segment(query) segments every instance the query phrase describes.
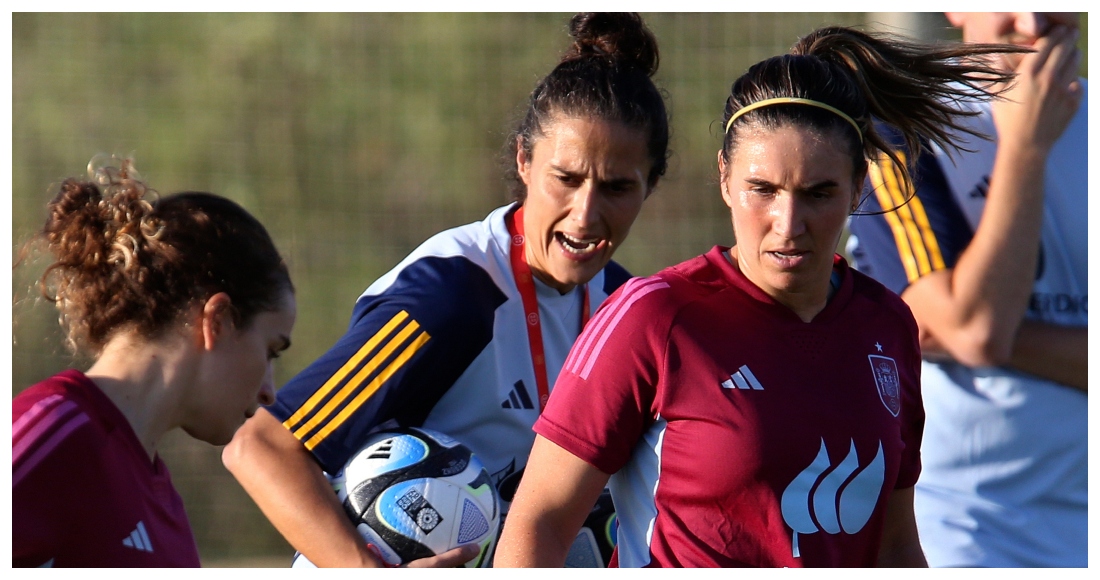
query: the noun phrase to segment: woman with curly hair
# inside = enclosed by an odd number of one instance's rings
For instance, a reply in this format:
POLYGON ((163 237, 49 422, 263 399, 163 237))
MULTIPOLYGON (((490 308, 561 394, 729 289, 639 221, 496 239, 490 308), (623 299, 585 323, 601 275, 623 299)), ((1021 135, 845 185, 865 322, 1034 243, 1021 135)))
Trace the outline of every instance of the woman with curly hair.
POLYGON ((56 305, 71 348, 95 358, 88 370, 65 370, 19 393, 12 401, 12 566, 97 567, 199 567, 198 552, 183 505, 157 449, 166 433, 178 428, 207 443, 223 446, 260 405, 274 401, 272 362, 288 347, 296 313, 294 290, 285 264, 263 225, 236 203, 211 193, 185 192, 159 198, 136 175, 129 161, 117 166, 89 167, 90 180, 66 179, 48 209, 48 218, 34 239, 54 258, 39 281, 44 296, 56 305))

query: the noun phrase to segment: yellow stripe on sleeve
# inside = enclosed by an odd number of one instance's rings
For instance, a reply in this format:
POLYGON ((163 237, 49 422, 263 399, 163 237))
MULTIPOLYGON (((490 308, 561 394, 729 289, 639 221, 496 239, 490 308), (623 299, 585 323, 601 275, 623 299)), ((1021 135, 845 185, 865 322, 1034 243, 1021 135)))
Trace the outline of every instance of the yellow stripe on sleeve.
MULTIPOLYGON (((897 206, 883 178, 882 171, 879 163, 870 163, 869 168, 869 174, 871 178, 873 190, 884 212, 884 216, 889 225, 895 241, 903 267, 910 282, 919 277, 918 267, 911 248, 906 230, 896 212, 891 210, 897 206)), ((880 162, 889 162, 889 159, 884 157, 880 162)))
MULTIPOLYGON (((928 219, 927 214, 919 197, 914 194, 908 204, 907 204, 919 233, 922 246, 925 250, 930 267, 928 271, 923 271, 922 275, 945 268, 945 264, 934 232, 928 219)), ((901 178, 896 175, 896 179, 900 182, 901 178)), ((899 170, 895 167, 895 175, 899 170)))
POLYGON ((887 189, 894 199, 896 211, 907 235, 910 243, 910 249, 917 265, 917 276, 910 276, 909 281, 914 281, 917 277, 922 276, 930 272, 931 268, 927 250, 922 237, 922 233, 917 225, 910 206, 912 199, 906 204, 906 199, 911 192, 905 190, 905 183, 901 177, 900 170, 889 158, 884 158, 883 180, 887 183, 887 189))
POLYGON ((945 268, 945 263, 934 232, 922 203, 914 194, 907 203, 902 171, 889 157, 881 156, 879 163, 870 165, 870 173, 876 196, 885 211, 889 206, 896 209, 885 214, 887 220, 891 227, 908 280, 911 282, 926 274, 945 268))
POLYGON ((356 368, 367 355, 371 352, 399 325, 409 316, 407 312, 403 310, 398 313, 375 334, 335 373, 292 415, 283 424, 288 430, 292 430, 305 417, 339 384, 356 368))
POLYGON ((365 388, 335 417, 330 421, 315 435, 305 442, 305 446, 308 450, 312 450, 328 435, 339 427, 352 414, 413 356, 430 338, 427 332, 422 332, 412 343, 365 388))
MULTIPOLYGON (((395 336, 374 356, 367 363, 354 377, 350 380, 306 423, 294 431, 294 436, 299 439, 303 438, 316 427, 327 420, 336 408, 340 406, 350 395, 390 357, 395 350, 420 328, 416 320, 411 320, 408 325, 395 336)), ((367 387, 368 395, 376 390, 367 387)), ((427 337, 426 332, 421 335, 427 337)))

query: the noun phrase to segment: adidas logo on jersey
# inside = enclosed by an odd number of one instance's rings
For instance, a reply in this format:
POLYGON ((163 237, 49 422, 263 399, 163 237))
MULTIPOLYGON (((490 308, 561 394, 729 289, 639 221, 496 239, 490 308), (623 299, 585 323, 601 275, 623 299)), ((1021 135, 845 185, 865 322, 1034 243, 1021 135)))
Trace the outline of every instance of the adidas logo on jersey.
POLYGON ((149 537, 142 521, 139 521, 135 529, 127 537, 122 540, 122 544, 127 547, 142 551, 151 553, 154 551, 149 537))
POLYGON ((727 389, 758 390, 763 390, 763 387, 746 365, 742 365, 738 370, 727 379, 721 383, 722 387, 727 389))
POLYGON ((531 399, 521 379, 515 383, 513 388, 509 393, 509 397, 501 403, 501 407, 507 409, 533 409, 534 407, 531 399))

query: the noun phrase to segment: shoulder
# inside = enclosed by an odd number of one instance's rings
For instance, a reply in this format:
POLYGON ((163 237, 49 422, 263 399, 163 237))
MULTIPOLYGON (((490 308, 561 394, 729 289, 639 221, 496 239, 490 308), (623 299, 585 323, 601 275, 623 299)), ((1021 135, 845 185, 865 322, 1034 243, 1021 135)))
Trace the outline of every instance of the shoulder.
POLYGON ((75 370, 68 370, 52 376, 26 389, 13 398, 13 431, 19 432, 23 426, 44 421, 51 425, 59 416, 57 412, 60 409, 71 409, 78 410, 80 414, 87 415, 88 405, 82 390, 97 387, 82 373, 75 370))
POLYGON ((406 269, 419 262, 437 263, 462 262, 486 271, 498 270, 502 260, 507 263, 510 238, 504 219, 513 206, 507 205, 496 209, 483 220, 445 230, 430 237, 414 250, 394 268, 371 285, 364 294, 378 293, 390 284, 394 278, 406 269))
POLYGON ((853 292, 873 308, 894 317, 903 324, 915 335, 917 328, 916 321, 909 307, 900 296, 873 278, 859 271, 849 267, 847 271, 853 278, 853 292))
POLYGON ((731 287, 728 272, 724 272, 721 266, 728 263, 723 253, 725 248, 716 246, 706 253, 667 268, 657 274, 669 287, 669 294, 665 297, 668 302, 665 306, 674 306, 679 309, 708 298, 731 287))
POLYGON ((357 302, 352 323, 385 304, 393 308, 405 309, 420 317, 428 319, 449 319, 452 315, 467 314, 482 317, 492 312, 507 299, 512 285, 507 276, 508 256, 506 252, 508 237, 503 218, 507 205, 491 213, 485 220, 450 229, 432 236, 395 267, 370 285, 357 302))
POLYGON ((623 266, 612 260, 605 266, 600 275, 602 276, 602 287, 604 294, 609 296, 613 293, 630 279, 631 275, 623 266))
POLYGON ((13 399, 12 410, 12 453, 13 487, 33 470, 47 466, 56 458, 62 456, 80 457, 87 453, 93 455, 102 442, 102 430, 98 428, 95 409, 80 393, 80 389, 95 388, 82 373, 75 371, 66 371, 45 380, 25 390, 13 399))
POLYGON ((405 262, 372 285, 359 299, 371 299, 382 296, 399 294, 431 299, 447 300, 473 293, 495 292, 500 293, 505 290, 503 282, 492 270, 484 266, 484 256, 469 256, 465 255, 447 256, 424 255, 405 262))
POLYGON ((669 324, 684 307, 717 291, 724 286, 720 282, 720 275, 703 255, 659 271, 652 276, 630 278, 609 299, 609 308, 615 308, 618 317, 629 315, 650 325, 669 324))

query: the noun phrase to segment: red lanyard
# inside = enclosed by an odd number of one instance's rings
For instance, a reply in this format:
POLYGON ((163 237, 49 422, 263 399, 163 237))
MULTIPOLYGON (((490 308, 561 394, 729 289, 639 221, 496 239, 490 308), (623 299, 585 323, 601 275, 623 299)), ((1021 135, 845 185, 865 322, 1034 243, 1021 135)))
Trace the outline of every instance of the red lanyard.
MULTIPOLYGON (((549 394, 549 387, 536 291, 531 271, 526 258, 523 219, 523 207, 521 207, 505 220, 512 240, 510 252, 510 259, 515 282, 520 293, 525 313, 529 343, 538 393, 540 414, 545 407, 549 394)), ((580 326, 582 330, 589 318, 590 305, 587 285, 584 285, 580 326)))

